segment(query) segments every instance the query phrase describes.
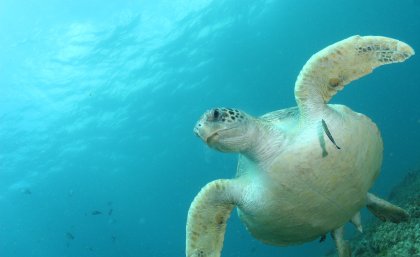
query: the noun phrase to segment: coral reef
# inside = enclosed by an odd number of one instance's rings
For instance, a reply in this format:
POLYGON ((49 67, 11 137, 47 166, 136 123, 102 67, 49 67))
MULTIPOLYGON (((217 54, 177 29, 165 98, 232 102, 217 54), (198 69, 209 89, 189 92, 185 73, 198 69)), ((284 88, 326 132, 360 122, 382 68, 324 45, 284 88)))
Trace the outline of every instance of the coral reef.
MULTIPOLYGON (((394 188, 390 194, 389 201, 405 209, 410 215, 410 221, 397 224, 389 222, 383 222, 377 219, 373 220, 365 227, 365 231, 349 241, 352 248, 352 256, 357 257, 420 257, 420 170, 416 170, 410 172, 401 183, 394 188)), ((332 257, 337 256, 336 252, 325 256, 332 257)))

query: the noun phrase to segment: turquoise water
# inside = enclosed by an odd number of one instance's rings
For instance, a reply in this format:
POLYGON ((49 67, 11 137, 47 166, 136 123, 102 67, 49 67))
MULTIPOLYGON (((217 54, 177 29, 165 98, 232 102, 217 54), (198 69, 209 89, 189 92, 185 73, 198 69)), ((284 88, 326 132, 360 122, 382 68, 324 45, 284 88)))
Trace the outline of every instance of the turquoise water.
MULTIPOLYGON (((0 6, 0 257, 184 256, 186 215, 191 201, 203 185, 215 179, 233 177, 236 166, 236 155, 212 151, 191 133, 195 122, 204 111, 215 106, 235 107, 256 115, 294 105, 293 88, 296 77, 306 60, 315 52, 330 44, 355 34, 389 36, 405 41, 420 53, 420 2, 416 0, 375 1, 207 0, 106 1, 2 0, 0 6)), ((381 129, 385 144, 383 171, 372 190, 383 197, 411 169, 420 167, 420 105, 419 100, 420 60, 418 54, 406 62, 378 68, 373 74, 354 82, 333 99, 332 103, 342 103, 371 117, 381 129)), ((321 256, 334 247, 330 238, 327 242, 280 248, 265 245, 251 238, 234 214, 229 221, 223 257, 321 256)), ((364 221, 371 217, 364 213, 364 221)))

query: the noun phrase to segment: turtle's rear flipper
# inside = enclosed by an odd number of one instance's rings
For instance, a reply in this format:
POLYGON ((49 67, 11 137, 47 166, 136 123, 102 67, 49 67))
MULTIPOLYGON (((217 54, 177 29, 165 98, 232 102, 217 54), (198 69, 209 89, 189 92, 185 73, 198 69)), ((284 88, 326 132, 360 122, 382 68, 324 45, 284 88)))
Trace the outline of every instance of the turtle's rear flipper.
POLYGON ((334 239, 338 253, 338 256, 341 257, 351 257, 351 250, 350 245, 348 241, 344 239, 344 227, 341 227, 331 232, 332 238, 334 239))
POLYGON ((386 201, 368 192, 367 197, 367 208, 377 217, 383 221, 390 221, 394 223, 398 223, 401 222, 406 221, 409 219, 409 215, 406 211, 401 208, 386 201))

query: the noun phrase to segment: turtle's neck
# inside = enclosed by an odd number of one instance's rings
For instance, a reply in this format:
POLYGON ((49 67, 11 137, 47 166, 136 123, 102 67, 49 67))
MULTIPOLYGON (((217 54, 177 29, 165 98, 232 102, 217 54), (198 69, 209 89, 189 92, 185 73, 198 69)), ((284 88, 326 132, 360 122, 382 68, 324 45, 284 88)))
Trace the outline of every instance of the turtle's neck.
POLYGON ((273 128, 272 125, 258 120, 254 120, 255 123, 252 132, 249 137, 250 143, 248 148, 241 152, 244 156, 253 161, 257 164, 266 167, 270 166, 271 164, 280 153, 282 150, 282 146, 286 138, 284 134, 277 128, 273 128))

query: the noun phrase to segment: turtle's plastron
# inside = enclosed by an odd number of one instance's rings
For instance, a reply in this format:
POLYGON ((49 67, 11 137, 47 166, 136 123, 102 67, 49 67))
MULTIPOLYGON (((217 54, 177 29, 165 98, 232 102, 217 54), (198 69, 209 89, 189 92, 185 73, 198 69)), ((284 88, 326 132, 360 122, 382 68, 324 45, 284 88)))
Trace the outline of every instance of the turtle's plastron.
POLYGON ((404 61, 415 53, 411 47, 395 39, 377 36, 353 36, 329 46, 312 56, 301 70, 295 85, 295 98, 298 106, 268 113, 260 117, 254 117, 238 109, 215 108, 205 112, 195 126, 194 131, 207 145, 219 151, 239 153, 237 176, 233 179, 222 179, 208 183, 196 196, 189 209, 186 230, 186 257, 219 257, 222 249, 227 221, 233 209, 237 207, 240 219, 255 238, 266 243, 276 245, 287 245, 303 243, 321 238, 321 243, 330 232, 335 242, 339 257, 351 257, 350 244, 344 238, 344 225, 350 221, 362 233, 360 210, 365 207, 382 220, 398 223, 408 219, 408 214, 402 209, 373 195, 369 191, 380 172, 383 156, 383 142, 376 124, 364 115, 353 111, 344 105, 328 104, 330 99, 352 81, 372 72, 374 68, 386 64, 404 61))

